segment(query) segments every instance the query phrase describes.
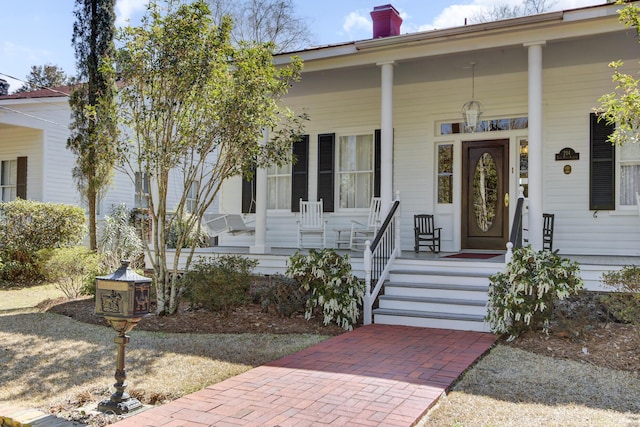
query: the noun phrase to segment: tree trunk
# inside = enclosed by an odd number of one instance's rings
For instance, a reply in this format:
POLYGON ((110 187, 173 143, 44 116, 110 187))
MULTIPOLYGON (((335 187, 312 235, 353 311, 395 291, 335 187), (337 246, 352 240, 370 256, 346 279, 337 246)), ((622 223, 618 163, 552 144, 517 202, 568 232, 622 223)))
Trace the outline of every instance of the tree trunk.
POLYGON ((90 248, 93 252, 97 250, 97 223, 96 219, 97 215, 96 203, 97 197, 95 189, 93 185, 89 184, 87 191, 88 214, 89 218, 89 238, 90 248))
POLYGON ((178 286, 177 280, 178 264, 180 258, 181 250, 181 245, 177 245, 175 250, 174 261, 174 266, 171 273, 170 299, 169 300, 169 311, 172 315, 177 312, 179 303, 178 286))

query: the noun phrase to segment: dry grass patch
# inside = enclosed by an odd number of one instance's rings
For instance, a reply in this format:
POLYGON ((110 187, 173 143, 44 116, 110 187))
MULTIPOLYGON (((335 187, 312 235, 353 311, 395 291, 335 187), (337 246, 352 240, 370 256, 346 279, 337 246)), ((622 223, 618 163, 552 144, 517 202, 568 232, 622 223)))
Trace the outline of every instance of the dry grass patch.
MULTIPOLYGON (((116 350, 113 340, 116 335, 110 328, 77 322, 64 316, 46 313, 24 313, 0 316, 0 385, 0 401, 26 407, 36 407, 47 412, 52 408, 65 408, 78 403, 100 400, 109 396, 114 379, 116 350)), ((126 348, 126 361, 129 386, 127 390, 146 403, 156 403, 175 398, 238 374, 254 367, 322 341, 326 336, 297 334, 283 335, 253 334, 225 335, 152 333, 133 330, 130 334, 132 340, 126 348)))
POLYGON ((573 361, 556 359, 531 353, 510 346, 498 345, 472 369, 466 373, 462 379, 429 415, 422 420, 419 426, 519 426, 526 425, 603 426, 640 425, 640 378, 637 373, 613 370, 573 361))
POLYGON ((39 286, 23 288, 5 289, 0 289, 0 315, 24 310, 31 311, 41 302, 47 300, 54 300, 65 296, 53 283, 39 286))

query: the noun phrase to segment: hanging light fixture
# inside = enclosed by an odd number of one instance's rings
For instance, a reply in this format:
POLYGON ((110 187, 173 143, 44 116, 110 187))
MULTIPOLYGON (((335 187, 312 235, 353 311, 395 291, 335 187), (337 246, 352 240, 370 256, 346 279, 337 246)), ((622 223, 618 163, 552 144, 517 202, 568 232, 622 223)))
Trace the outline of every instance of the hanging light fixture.
POLYGON ((475 84, 475 62, 471 62, 472 72, 472 95, 471 100, 465 103, 462 108, 462 112, 465 128, 466 131, 475 132, 478 124, 479 123, 479 119, 483 112, 483 107, 481 103, 474 100, 475 84))

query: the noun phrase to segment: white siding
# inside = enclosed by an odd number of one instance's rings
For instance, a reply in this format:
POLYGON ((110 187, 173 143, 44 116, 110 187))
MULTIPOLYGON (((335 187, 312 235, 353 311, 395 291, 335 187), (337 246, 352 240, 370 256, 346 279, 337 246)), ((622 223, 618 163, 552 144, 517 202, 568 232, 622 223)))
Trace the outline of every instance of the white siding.
POLYGON ((589 115, 598 104, 598 98, 603 94, 612 90, 611 73, 605 61, 601 63, 559 68, 545 71, 545 97, 547 104, 545 115, 544 190, 544 211, 556 214, 554 245, 564 253, 582 254, 640 255, 640 220, 637 209, 593 212, 589 210, 589 115), (555 161, 555 153, 566 147, 570 147, 580 154, 580 160, 563 162, 555 161), (571 165, 571 174, 564 174, 563 165, 571 165))
POLYGON ((27 196, 29 199, 43 201, 42 155, 42 149, 43 131, 35 129, 28 129, 12 126, 0 125, 0 160, 13 160, 20 156, 27 156, 27 196))

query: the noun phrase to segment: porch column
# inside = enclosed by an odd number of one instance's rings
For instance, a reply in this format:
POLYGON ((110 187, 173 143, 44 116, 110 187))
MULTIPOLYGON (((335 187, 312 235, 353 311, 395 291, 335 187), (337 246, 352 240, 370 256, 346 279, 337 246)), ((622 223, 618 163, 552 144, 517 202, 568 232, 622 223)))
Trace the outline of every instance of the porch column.
MULTIPOLYGON (((263 254, 270 253, 271 249, 266 243, 266 235, 267 229, 266 225, 267 215, 267 194, 268 190, 267 179, 267 169, 263 167, 261 168, 257 168, 255 177, 256 181, 256 218, 255 225, 254 246, 250 246, 250 253, 255 254, 263 254)), ((266 128, 263 132, 263 138, 259 143, 265 146, 269 138, 269 132, 266 128)))
POLYGON ((528 167, 529 231, 529 242, 534 250, 542 250, 543 212, 543 151, 542 72, 542 47, 546 46, 545 40, 524 44, 528 49, 528 140, 529 148, 528 167))
POLYGON ((381 148, 380 155, 381 161, 380 182, 381 211, 385 216, 391 206, 393 198, 393 73, 394 61, 389 61, 376 64, 381 67, 381 148))

